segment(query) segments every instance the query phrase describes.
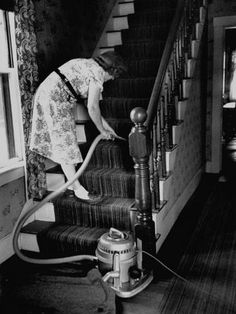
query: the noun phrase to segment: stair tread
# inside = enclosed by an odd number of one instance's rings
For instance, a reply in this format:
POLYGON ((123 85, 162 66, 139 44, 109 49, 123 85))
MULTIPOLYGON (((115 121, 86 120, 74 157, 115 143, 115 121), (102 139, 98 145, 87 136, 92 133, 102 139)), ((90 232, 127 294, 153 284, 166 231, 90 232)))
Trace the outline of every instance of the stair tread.
POLYGON ((21 229, 21 233, 36 234, 40 232, 49 228, 55 224, 55 222, 44 221, 40 220, 35 220, 26 225, 21 229))

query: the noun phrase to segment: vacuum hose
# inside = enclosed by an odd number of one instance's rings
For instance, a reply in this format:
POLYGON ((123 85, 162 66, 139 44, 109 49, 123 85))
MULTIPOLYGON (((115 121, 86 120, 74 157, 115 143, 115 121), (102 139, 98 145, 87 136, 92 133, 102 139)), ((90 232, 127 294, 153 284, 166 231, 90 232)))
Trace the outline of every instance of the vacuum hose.
POLYGON ((24 224, 29 217, 38 210, 45 204, 53 199, 61 193, 77 179, 80 177, 85 170, 88 164, 97 145, 102 138, 104 137, 100 134, 94 140, 91 145, 85 158, 83 163, 76 173, 72 179, 68 181, 64 184, 57 190, 51 193, 40 202, 32 206, 28 209, 26 213, 23 213, 23 216, 19 220, 13 232, 13 248, 17 256, 24 261, 31 263, 38 264, 57 264, 70 262, 84 260, 86 259, 94 261, 97 260, 97 257, 90 255, 79 255, 67 257, 60 258, 44 259, 38 259, 29 257, 23 254, 19 248, 18 244, 18 240, 21 229, 24 224))

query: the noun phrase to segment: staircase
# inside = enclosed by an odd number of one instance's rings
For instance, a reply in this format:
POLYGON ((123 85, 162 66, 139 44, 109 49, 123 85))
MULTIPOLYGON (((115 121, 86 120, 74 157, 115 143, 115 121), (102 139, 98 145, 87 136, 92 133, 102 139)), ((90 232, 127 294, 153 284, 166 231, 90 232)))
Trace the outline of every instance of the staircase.
MULTIPOLYGON (((127 60, 129 71, 128 76, 119 79, 105 84, 101 106, 102 114, 119 135, 127 140, 104 141, 100 142, 96 148, 88 167, 80 179, 81 183, 89 190, 103 195, 102 200, 96 204, 83 203, 74 197, 67 191, 39 210, 28 224, 23 227, 19 240, 21 249, 39 252, 46 257, 66 256, 78 254, 94 254, 98 238, 111 227, 132 233, 137 214, 135 206, 135 181, 134 164, 129 152, 128 136, 133 125, 130 119, 130 113, 133 108, 140 107, 147 109, 167 36, 170 24, 174 14, 177 0, 137 0, 120 2, 113 13, 113 17, 108 23, 108 27, 113 26, 112 30, 107 29, 96 50, 115 50, 127 60)), ((166 175, 160 178, 160 206, 152 211, 156 226, 156 237, 160 231, 157 227, 160 217, 159 212, 166 213, 172 205, 170 191, 168 184, 168 179, 173 171, 181 130, 191 87, 191 78, 193 74, 198 53, 203 21, 205 17, 203 10, 199 15, 199 22, 196 28, 198 33, 192 43, 192 56, 188 61, 187 76, 183 81, 183 97, 178 101, 176 111, 176 122, 173 128, 173 148, 166 151, 166 175)), ((66 181, 58 165, 47 173, 49 191, 55 190, 66 181)), ((87 142, 80 143, 81 150, 84 156, 97 132, 89 120, 85 127, 87 142)), ((171 227, 172 222, 167 229, 162 231, 164 240, 171 227)))

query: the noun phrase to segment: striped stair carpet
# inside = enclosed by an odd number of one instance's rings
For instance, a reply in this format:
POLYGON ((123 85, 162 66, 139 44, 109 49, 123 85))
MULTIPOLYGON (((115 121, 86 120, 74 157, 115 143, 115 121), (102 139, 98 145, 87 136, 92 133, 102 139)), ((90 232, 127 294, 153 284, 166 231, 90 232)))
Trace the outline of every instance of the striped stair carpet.
MULTIPOLYGON (((112 226, 120 230, 131 231, 130 215, 134 207, 134 193, 135 179, 132 160, 129 155, 128 142, 117 140, 113 142, 101 141, 97 147, 88 167, 80 179, 81 183, 89 190, 103 195, 102 201, 95 205, 82 203, 77 199, 63 194, 54 201, 56 223, 47 230, 38 234, 38 241, 41 252, 48 256, 62 256, 81 253, 94 254, 98 238, 112 226)), ((129 71, 127 76, 105 84, 101 109, 103 115, 119 135, 127 139, 132 126, 129 116, 132 109, 138 106, 146 108, 149 100, 171 20, 173 16, 176 0, 136 0, 134 4, 136 13, 128 16, 129 29, 122 31, 122 46, 116 46, 115 50, 127 60, 129 71)), ((85 155, 88 148, 85 144, 81 149, 85 155)))

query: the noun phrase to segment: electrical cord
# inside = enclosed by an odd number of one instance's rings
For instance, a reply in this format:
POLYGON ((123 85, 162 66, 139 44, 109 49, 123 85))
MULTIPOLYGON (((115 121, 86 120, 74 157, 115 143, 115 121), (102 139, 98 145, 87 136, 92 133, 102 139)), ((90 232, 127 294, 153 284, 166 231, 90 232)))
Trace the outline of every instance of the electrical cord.
MULTIPOLYGON (((184 282, 188 284, 195 289, 203 293, 209 297, 213 298, 223 304, 221 305, 227 305, 228 307, 228 304, 226 304, 225 300, 223 300, 221 296, 214 293, 215 294, 212 294, 205 290, 196 286, 196 284, 194 284, 190 281, 185 278, 170 268, 164 263, 156 257, 149 253, 143 250, 140 251, 153 259, 175 276, 184 282)), ((236 313, 236 309, 231 307, 228 309, 227 310, 227 314, 229 310, 231 313, 236 313)), ((138 252, 140 252, 139 250, 138 252)))

